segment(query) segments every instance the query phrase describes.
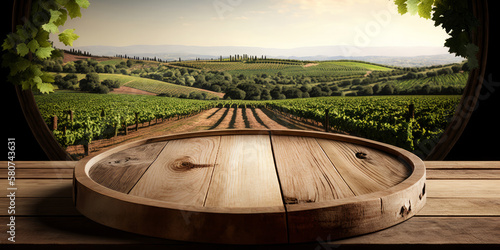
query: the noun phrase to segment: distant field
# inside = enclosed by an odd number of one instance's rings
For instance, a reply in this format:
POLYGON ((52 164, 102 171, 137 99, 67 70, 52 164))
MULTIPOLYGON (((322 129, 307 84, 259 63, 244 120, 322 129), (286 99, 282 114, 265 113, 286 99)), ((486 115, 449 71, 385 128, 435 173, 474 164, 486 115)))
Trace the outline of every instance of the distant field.
POLYGON ((398 81, 393 82, 394 85, 403 88, 401 89, 406 89, 411 88, 417 86, 422 86, 427 84, 431 86, 440 86, 444 87, 453 86, 465 87, 469 76, 470 75, 466 72, 463 73, 459 73, 429 77, 417 79, 398 81))
MULTIPOLYGON (((129 87, 157 94, 168 93, 172 95, 177 95, 184 94, 188 95, 192 92, 201 93, 207 93, 207 98, 210 99, 214 97, 223 97, 224 93, 219 93, 208 91, 202 89, 185 86, 178 85, 161 81, 146 78, 142 78, 137 76, 132 76, 115 74, 111 74, 99 73, 99 77, 101 81, 108 79, 112 80, 116 80, 123 86, 129 87)), ((85 78, 85 74, 76 74, 79 80, 85 78)), ((66 74, 65 72, 60 75, 65 76, 66 74)))
POLYGON ((293 62, 274 60, 264 60, 256 62, 229 62, 225 61, 221 62, 217 61, 191 61, 171 63, 169 64, 179 66, 205 70, 226 71, 234 75, 254 75, 265 74, 274 75, 280 73, 284 75, 291 76, 303 75, 306 76, 332 76, 344 77, 348 76, 359 77, 363 76, 369 71, 387 71, 392 70, 391 68, 360 62, 334 61, 329 61, 312 63, 306 67, 307 63, 291 61, 293 62))

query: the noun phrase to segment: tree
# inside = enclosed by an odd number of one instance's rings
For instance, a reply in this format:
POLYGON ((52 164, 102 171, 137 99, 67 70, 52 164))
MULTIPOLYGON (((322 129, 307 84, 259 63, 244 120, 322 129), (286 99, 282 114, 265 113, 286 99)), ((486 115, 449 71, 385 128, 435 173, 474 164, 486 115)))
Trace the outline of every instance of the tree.
POLYGON ((238 88, 232 88, 228 90, 224 96, 224 99, 237 99, 241 100, 245 99, 246 95, 245 91, 242 90, 238 88))
POLYGON ((263 89, 261 93, 260 99, 263 100, 271 100, 272 98, 269 90, 267 89, 263 89))
POLYGON ((95 88, 101 85, 99 79, 99 75, 96 73, 88 73, 84 79, 80 80, 79 85, 80 89, 83 91, 87 91, 92 92, 94 89, 95 88))
POLYGON ((361 96, 369 96, 374 94, 373 88, 370 86, 367 86, 363 87, 359 92, 358 90, 358 95, 361 96))
POLYGON ((385 95, 390 95, 394 94, 394 87, 392 85, 388 84, 387 84, 381 89, 380 94, 385 95))
POLYGON ((134 61, 130 59, 129 60, 128 59, 126 63, 127 67, 131 68, 130 67, 134 64, 134 61))
POLYGON ((119 88, 120 86, 120 84, 118 80, 104 79, 106 80, 103 80, 101 84, 109 88, 110 89, 119 88))
POLYGON ((280 98, 281 92, 281 87, 278 85, 276 86, 270 91, 270 96, 271 94, 272 99, 284 99, 287 97, 283 98, 280 98))

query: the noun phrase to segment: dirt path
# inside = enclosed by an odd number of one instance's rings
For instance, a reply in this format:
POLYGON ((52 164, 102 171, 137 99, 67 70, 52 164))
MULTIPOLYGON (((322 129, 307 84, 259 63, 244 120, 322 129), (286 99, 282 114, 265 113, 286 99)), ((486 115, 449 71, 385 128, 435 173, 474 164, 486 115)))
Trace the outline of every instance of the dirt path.
POLYGON ((260 119, 262 120, 263 124, 264 124, 270 129, 286 129, 288 128, 280 124, 274 120, 274 117, 266 115, 261 109, 256 109, 253 111, 255 111, 254 115, 260 119))
POLYGON ((306 68, 319 65, 318 63, 310 63, 305 65, 302 67, 306 68))
MULTIPOLYGON (((321 131, 322 128, 304 123, 290 118, 273 111, 265 109, 243 108, 213 108, 187 118, 178 120, 174 118, 170 120, 161 121, 159 120, 157 124, 153 119, 150 126, 149 123, 139 124, 139 128, 136 132, 135 124, 128 127, 128 133, 126 136, 122 131, 117 137, 106 139, 94 140, 90 146, 90 155, 94 155, 100 153, 105 150, 115 147, 123 143, 126 143, 141 139, 160 136, 177 133, 217 129, 303 129, 321 131)), ((67 151, 77 159, 83 158, 84 153, 83 145, 69 146, 67 151)))
POLYGON ((263 124, 259 123, 256 118, 255 119, 254 113, 251 108, 245 108, 245 111, 250 128, 259 129, 269 129, 263 124))

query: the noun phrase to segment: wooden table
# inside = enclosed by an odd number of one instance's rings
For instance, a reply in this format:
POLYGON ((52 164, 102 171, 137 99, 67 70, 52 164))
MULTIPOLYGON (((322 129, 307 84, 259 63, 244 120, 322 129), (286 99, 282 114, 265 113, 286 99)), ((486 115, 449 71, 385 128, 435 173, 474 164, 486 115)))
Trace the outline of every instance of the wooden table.
MULTIPOLYGON (((280 249, 296 248, 301 249, 324 249, 349 248, 370 245, 378 247, 405 248, 413 248, 423 246, 442 249, 443 244, 452 248, 468 248, 470 244, 483 247, 497 248, 500 244, 500 162, 425 162, 427 169, 427 204, 418 215, 405 222, 384 230, 367 235, 329 242, 327 238, 318 238, 316 242, 305 244, 264 246, 265 248, 280 249)), ((15 223, 16 243, 9 243, 7 234, 10 217, 8 213, 10 200, 7 196, 10 192, 8 183, 7 162, 0 162, 0 236, 1 250, 12 246, 30 248, 34 246, 55 249, 67 249, 70 245, 72 249, 121 249, 136 248, 140 245, 141 249, 152 248, 171 249, 227 248, 231 249, 235 246, 206 245, 153 238, 127 233, 100 225, 79 214, 74 207, 72 199, 72 178, 75 162, 16 162, 16 176, 15 223)), ((256 246, 244 246, 243 248, 256 248, 256 246)))

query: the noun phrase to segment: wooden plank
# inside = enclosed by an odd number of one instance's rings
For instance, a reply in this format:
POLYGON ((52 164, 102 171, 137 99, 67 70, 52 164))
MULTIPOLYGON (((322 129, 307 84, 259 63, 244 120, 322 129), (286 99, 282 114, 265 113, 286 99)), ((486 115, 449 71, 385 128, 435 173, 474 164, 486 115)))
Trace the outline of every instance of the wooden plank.
MULTIPOLYGON (((16 217, 16 240, 15 245, 26 244, 32 244, 36 246, 42 246, 47 244, 66 245, 85 244, 86 246, 99 245, 104 245, 108 246, 115 245, 123 245, 143 243, 168 245, 173 244, 180 244, 176 241, 166 240, 129 233, 101 225, 83 216, 76 217, 16 217)), ((4 232, 8 231, 6 224, 9 223, 8 217, 0 217, 0 230, 4 232)), ((0 244, 4 244, 8 243, 6 233, 1 233, 6 237, 0 237, 0 244)))
MULTIPOLYGON (((73 169, 78 161, 14 161, 16 169, 55 169, 64 168, 73 169)), ((0 169, 7 169, 8 167, 8 162, 6 161, 0 161, 0 169)))
POLYGON ((404 180, 411 174, 411 170, 402 162, 395 157, 383 152, 366 147, 344 142, 322 139, 318 139, 318 142, 342 177, 356 195, 360 195, 373 192, 384 190, 396 185, 404 180))
MULTIPOLYGON (((446 247, 440 244, 452 244, 456 246, 467 244, 500 244, 500 231, 498 227, 500 223, 500 217, 471 217, 467 218, 447 217, 416 217, 388 229, 365 235, 329 242, 327 237, 319 237, 313 242, 294 245, 287 244, 283 245, 272 245, 272 249, 287 249, 295 247, 302 249, 336 249, 342 244, 342 248, 357 245, 375 244, 376 245, 395 246, 399 249, 403 246, 410 246, 414 244, 424 245, 428 247, 435 246, 446 247)), ((198 243, 182 242, 150 237, 129 233, 104 226, 80 216, 81 217, 16 217, 16 245, 29 244, 36 246, 42 246, 51 244, 62 246, 84 244, 86 248, 94 246, 104 246, 108 249, 113 246, 120 247, 135 247, 139 244, 143 246, 164 246, 170 248, 189 249, 207 246, 198 243)), ((8 231, 6 225, 8 221, 8 217, 0 217, 0 230, 4 232, 8 231)), ((0 244, 7 244, 7 237, 1 237, 0 244)), ((226 247, 222 245, 212 245, 213 247, 226 247)))
POLYGON ((500 169, 500 161, 424 161, 425 165, 427 169, 500 169))
POLYGON ((345 182, 335 168, 320 146, 315 138, 272 135, 272 142, 276 165, 278 172, 284 199, 287 204, 305 203, 327 201, 355 196, 353 192, 345 182))
POLYGON ((500 198, 427 198, 426 204, 422 210, 416 216, 500 216, 500 198))
POLYGON ((234 136, 223 136, 221 139, 221 145, 211 183, 205 204, 208 207, 266 207, 281 206, 284 211, 278 179, 274 163, 269 135, 236 135, 234 136))
POLYGON ((165 201, 188 205, 194 205, 203 206, 211 178, 220 141, 220 136, 208 137, 174 140, 168 143, 155 161, 138 182, 136 186, 131 190, 130 194, 165 201))
POLYGON ((100 184, 111 189, 121 192, 128 193, 155 159, 164 147, 167 142, 158 142, 141 145, 123 150, 101 160, 92 167, 89 171, 89 175, 91 179, 100 184))
POLYGON ((326 247, 330 246, 349 244, 383 244, 392 245, 401 244, 405 245, 412 244, 419 244, 428 246, 432 244, 500 244, 500 232, 499 228, 500 222, 500 217, 414 217, 405 222, 384 230, 362 236, 341 240, 335 241, 328 243, 324 242, 326 247))
POLYGON ((46 197, 72 197, 72 180, 68 179, 26 179, 16 180, 14 188, 17 188, 17 190, 7 190, 7 186, 10 187, 7 179, 2 179, 0 182, 0 187, 6 187, 6 188, 0 188, 0 197, 5 197, 11 192, 16 192, 16 198, 25 197, 25 198, 46 197))
POLYGON ((458 179, 500 179, 500 169, 443 169, 427 169, 427 179, 432 179, 436 180, 439 179, 444 180, 449 179, 447 180, 458 179))
POLYGON ((427 180, 426 183, 427 183, 428 197, 438 198, 441 197, 468 198, 470 197, 483 198, 500 198, 500 180, 427 180))
MULTIPOLYGON (((20 198, 16 197, 15 204, 15 215, 18 216, 75 216, 80 214, 76 209, 73 203, 73 198, 54 198, 50 197, 34 198, 20 198)), ((8 213, 10 205, 10 198, 0 198, 0 216, 11 216, 8 213)))
MULTIPOLYGON (((68 168, 68 169, 57 168, 37 169, 30 169, 22 168, 15 170, 15 178, 18 179, 71 179, 73 176, 73 169, 68 168)), ((8 175, 8 169, 0 169, 0 179, 7 179, 8 175)))

